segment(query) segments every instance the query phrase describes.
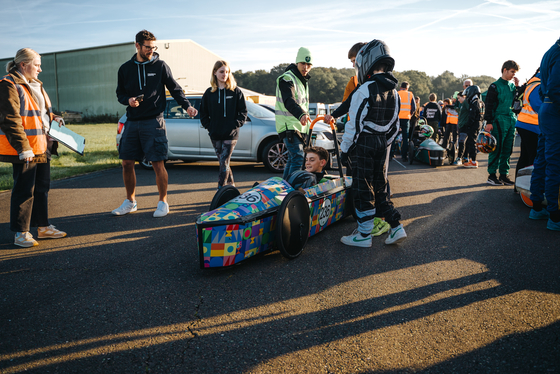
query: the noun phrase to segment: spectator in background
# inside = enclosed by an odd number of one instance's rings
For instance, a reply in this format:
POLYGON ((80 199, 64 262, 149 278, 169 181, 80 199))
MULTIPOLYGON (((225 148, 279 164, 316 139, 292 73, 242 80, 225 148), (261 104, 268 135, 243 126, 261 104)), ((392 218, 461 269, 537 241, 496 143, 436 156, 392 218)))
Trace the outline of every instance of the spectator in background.
POLYGON ((538 113, 540 131, 537 154, 531 179, 531 198, 533 205, 529 218, 534 219, 548 219, 547 229, 556 231, 560 231, 560 213, 558 202, 560 183, 560 38, 544 55, 540 66, 541 78, 540 95, 543 102, 538 113), (543 207, 544 194, 548 203, 545 211, 543 207))
POLYGON ((53 114, 50 100, 38 76, 41 71, 41 55, 29 48, 19 49, 13 60, 6 65, 7 74, 0 81, 0 112, 3 119, 0 123, 0 162, 12 163, 13 171, 13 184, 10 208, 10 229, 16 233, 14 244, 21 247, 31 247, 39 245, 29 231, 31 227, 38 227, 38 239, 65 238, 66 233, 57 229, 48 222, 48 194, 50 187, 50 166, 51 154, 56 154, 57 143, 47 139, 47 134, 53 120, 63 125, 62 118, 53 114))
POLYGON ((488 155, 488 166, 487 170, 489 175, 487 183, 491 185, 512 185, 515 183, 509 179, 510 159, 512 153, 514 140, 516 117, 511 108, 516 88, 519 84, 519 80, 515 75, 519 69, 519 65, 514 60, 507 60, 502 67, 502 76, 496 81, 490 85, 486 98, 486 111, 484 117, 487 123, 484 131, 490 132, 496 139, 497 143, 496 150, 488 155), (500 174, 500 178, 495 175, 498 170, 500 174))
POLYGON ((215 63, 213 68, 210 82, 212 86, 207 89, 202 98, 200 110, 200 118, 202 126, 207 129, 217 156, 219 163, 218 190, 225 185, 235 185, 230 165, 231 156, 237 142, 240 130, 247 118, 247 109, 244 95, 237 85, 235 79, 231 73, 229 65, 226 61, 220 60, 215 63))
MULTIPOLYGON (((409 89, 409 83, 405 81, 401 83, 401 86, 398 92, 400 99, 401 104, 399 113, 399 117, 400 127, 402 135, 402 141, 401 156, 403 161, 408 161, 408 150, 409 132, 410 120, 412 116, 416 110, 416 102, 413 94, 409 89)), ((395 149, 395 142, 393 142, 392 148, 395 149)))
POLYGON ((448 142, 450 137, 453 136, 453 140, 452 141, 455 147, 457 145, 458 129, 458 113, 455 107, 452 103, 451 99, 448 98, 444 100, 445 106, 442 112, 442 118, 441 123, 443 124, 444 132, 443 142, 442 144, 443 148, 447 148, 448 142))
POLYGON ((286 181, 291 173, 302 169, 304 161, 304 152, 303 147, 305 134, 310 130, 307 124, 310 120, 309 111, 309 89, 308 82, 310 78, 309 72, 311 69, 313 61, 309 49, 302 47, 298 51, 295 63, 290 64, 286 69, 284 73, 277 78, 275 114, 276 120, 276 129, 280 138, 284 143, 288 151, 288 159, 283 173, 283 177, 286 181))
MULTIPOLYGON (((515 126, 521 139, 520 150, 520 155, 517 162, 515 176, 517 177, 518 171, 523 168, 533 164, 537 153, 538 139, 540 132, 538 120, 538 112, 542 103, 539 94, 541 79, 541 75, 538 69, 535 74, 527 83, 523 96, 522 108, 517 118, 517 121, 515 126)), ((515 188, 513 189, 517 192, 515 188)))
POLYGON ((144 29, 136 34, 136 54, 118 69, 118 83, 116 91, 118 100, 121 104, 126 105, 127 122, 123 132, 119 147, 119 157, 122 161, 123 169, 123 176, 126 192, 126 198, 119 208, 113 210, 112 214, 119 216, 137 211, 137 203, 135 199, 136 186, 135 161, 144 159, 151 161, 155 174, 159 196, 159 200, 153 217, 165 217, 169 211, 169 207, 167 199, 168 175, 163 161, 167 160, 168 146, 165 124, 163 113, 166 107, 166 88, 179 105, 192 117, 196 116, 198 112, 186 98, 182 88, 174 79, 170 68, 164 61, 160 60, 157 53, 156 38, 152 33, 144 29))
POLYGON ((439 128, 439 124, 441 119, 441 109, 440 105, 436 101, 437 97, 435 93, 431 93, 429 96, 429 102, 425 105, 423 110, 424 112, 424 116, 427 120, 428 124, 432 127, 434 131, 432 137, 436 142, 438 139, 439 128))

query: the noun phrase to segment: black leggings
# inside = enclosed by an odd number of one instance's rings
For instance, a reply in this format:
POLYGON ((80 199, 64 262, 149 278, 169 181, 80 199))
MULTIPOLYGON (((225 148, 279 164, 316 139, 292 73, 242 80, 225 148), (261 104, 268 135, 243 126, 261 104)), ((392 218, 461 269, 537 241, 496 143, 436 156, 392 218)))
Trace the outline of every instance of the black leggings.
POLYGON ((520 154, 519 158, 517 162, 515 176, 517 176, 519 170, 523 168, 528 166, 533 165, 537 152, 538 138, 538 134, 528 130, 521 128, 517 128, 517 131, 521 138, 520 150, 520 154))

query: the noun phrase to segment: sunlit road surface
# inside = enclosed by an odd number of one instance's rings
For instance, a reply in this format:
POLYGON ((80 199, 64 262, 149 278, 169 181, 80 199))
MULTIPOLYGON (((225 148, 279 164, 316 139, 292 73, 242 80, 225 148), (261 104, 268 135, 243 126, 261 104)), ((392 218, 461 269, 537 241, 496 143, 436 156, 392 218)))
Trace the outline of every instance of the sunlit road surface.
MULTIPOLYGON (((39 246, 27 249, 15 247, 9 227, 9 192, 0 195, 0 373, 394 373, 400 372, 467 373, 560 373, 560 234, 546 230, 546 221, 529 221, 528 211, 511 187, 487 187, 484 155, 477 170, 391 162, 390 175, 393 200, 402 215, 408 238, 398 246, 384 246, 385 235, 375 239, 371 249, 345 247, 339 238, 352 232, 356 224, 350 217, 309 240, 302 256, 289 261, 276 251, 252 259, 234 268, 220 271, 200 271, 194 221, 206 209, 216 189, 217 163, 169 163, 171 213, 163 219, 152 218, 158 197, 151 172, 138 169, 138 212, 118 218, 109 213, 125 199, 121 171, 117 169, 53 183, 50 195, 50 222, 69 233, 66 239, 41 241, 39 246)), ((270 176, 261 165, 233 164, 235 181, 241 192, 270 176)))

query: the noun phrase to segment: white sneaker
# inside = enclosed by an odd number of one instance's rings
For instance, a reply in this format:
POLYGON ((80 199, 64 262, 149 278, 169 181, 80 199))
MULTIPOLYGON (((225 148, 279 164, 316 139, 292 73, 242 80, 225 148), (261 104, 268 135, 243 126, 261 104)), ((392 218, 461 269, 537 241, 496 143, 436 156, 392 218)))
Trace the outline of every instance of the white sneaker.
POLYGON ((357 228, 352 234, 348 236, 344 236, 341 238, 341 242, 346 245, 352 246, 363 247, 371 247, 372 245, 372 238, 371 234, 365 237, 362 236, 360 232, 359 232, 357 228))
POLYGON ((137 203, 136 201, 132 202, 130 200, 126 199, 125 199, 121 206, 118 208, 112 211, 112 214, 118 216, 123 215, 137 211, 137 203))
POLYGON ((28 232, 17 232, 15 236, 14 244, 18 246, 26 248, 36 246, 40 244, 33 238, 33 236, 28 232))
POLYGON ((161 201, 159 201, 157 207, 156 211, 154 212, 153 217, 159 218, 157 217, 162 217, 166 216, 169 212, 169 207, 168 203, 161 201))
POLYGON ((402 224, 398 226, 390 229, 389 234, 385 242, 385 244, 396 244, 402 242, 407 236, 407 235, 402 224))

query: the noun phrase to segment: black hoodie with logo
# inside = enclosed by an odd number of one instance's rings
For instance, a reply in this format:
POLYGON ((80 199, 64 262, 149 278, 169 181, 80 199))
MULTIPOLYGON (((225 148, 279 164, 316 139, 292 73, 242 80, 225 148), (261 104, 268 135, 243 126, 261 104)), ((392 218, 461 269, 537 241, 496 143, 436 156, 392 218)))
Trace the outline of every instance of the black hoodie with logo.
POLYGON ((171 95, 183 109, 187 110, 192 105, 186 98, 182 88, 174 79, 170 68, 164 61, 160 60, 158 54, 154 53, 151 60, 144 62, 138 62, 135 55, 118 69, 118 83, 116 91, 118 101, 122 104, 127 106, 127 120, 139 120, 152 119, 161 116, 165 109, 166 105, 166 99, 165 88, 167 88, 171 95), (144 94, 144 97, 139 106, 135 108, 129 106, 129 98, 138 96, 144 94))
POLYGON ((245 99, 243 93, 237 86, 233 91, 228 89, 217 89, 213 93, 211 88, 207 89, 202 98, 200 109, 200 118, 202 126, 207 129, 212 140, 236 140, 239 136, 239 129, 245 122, 247 118, 247 109, 245 99))

